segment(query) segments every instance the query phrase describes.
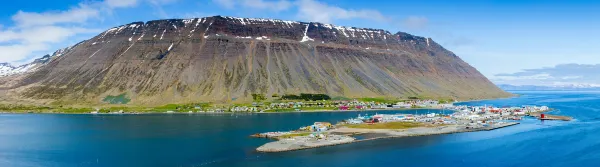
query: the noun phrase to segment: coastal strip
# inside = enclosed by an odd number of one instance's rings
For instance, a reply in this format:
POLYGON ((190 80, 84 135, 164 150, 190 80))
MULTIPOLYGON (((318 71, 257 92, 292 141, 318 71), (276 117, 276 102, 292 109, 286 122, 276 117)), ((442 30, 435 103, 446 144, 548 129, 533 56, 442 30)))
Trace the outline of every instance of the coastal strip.
POLYGON ((488 131, 520 124, 517 122, 503 122, 484 127, 474 127, 454 125, 435 127, 420 127, 401 130, 385 129, 367 129, 345 128, 341 128, 330 131, 329 134, 325 135, 320 139, 316 139, 312 137, 301 136, 285 139, 278 139, 278 141, 271 142, 261 146, 256 149, 259 152, 281 152, 301 150, 339 145, 390 138, 435 135, 482 131, 488 131), (357 140, 349 135, 363 135, 366 134, 376 134, 377 137, 368 138, 357 140))
POLYGON ((389 138, 447 134, 493 130, 507 127, 519 124, 519 120, 526 116, 536 117, 541 120, 571 120, 571 118, 566 116, 557 116, 544 114, 552 109, 546 106, 499 107, 487 106, 445 106, 451 111, 447 114, 443 113, 411 114, 400 113, 394 114, 357 115, 359 116, 342 121, 334 125, 328 122, 316 122, 312 125, 301 127, 297 130, 260 133, 251 136, 256 137, 275 139, 275 141, 264 144, 256 149, 259 152, 281 152, 331 146, 343 144, 389 138))

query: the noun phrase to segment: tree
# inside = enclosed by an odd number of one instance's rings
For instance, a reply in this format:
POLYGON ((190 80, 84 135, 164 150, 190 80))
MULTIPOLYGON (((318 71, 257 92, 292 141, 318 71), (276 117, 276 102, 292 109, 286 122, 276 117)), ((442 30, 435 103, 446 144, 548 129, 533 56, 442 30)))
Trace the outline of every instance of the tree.
POLYGON ((266 98, 264 94, 252 94, 253 100, 256 101, 261 101, 266 100, 266 98))
POLYGON ((297 100, 301 99, 300 96, 295 95, 291 94, 286 94, 288 95, 283 95, 281 98, 284 100, 297 100))

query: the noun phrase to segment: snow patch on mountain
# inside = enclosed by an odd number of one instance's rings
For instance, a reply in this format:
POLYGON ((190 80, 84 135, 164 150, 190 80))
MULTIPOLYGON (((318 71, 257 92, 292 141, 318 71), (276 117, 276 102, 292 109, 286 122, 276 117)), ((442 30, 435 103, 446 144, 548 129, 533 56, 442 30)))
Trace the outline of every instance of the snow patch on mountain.
POLYGON ((1 63, 0 66, 0 77, 9 76, 13 75, 27 72, 36 68, 33 68, 39 64, 32 63, 23 65, 16 67, 13 66, 7 63, 1 63))
POLYGON ((36 70, 40 67, 46 64, 51 61, 51 60, 59 57, 62 56, 71 49, 80 44, 84 42, 81 42, 77 44, 76 45, 61 49, 60 49, 56 51, 51 55, 45 55, 40 58, 36 59, 30 63, 21 65, 16 67, 8 63, 0 63, 0 77, 12 76, 13 75, 32 72, 36 70))
POLYGON ((307 34, 310 24, 306 24, 306 29, 305 27, 304 35, 301 41, 300 42, 314 41, 315 40, 309 37, 308 36, 307 34))

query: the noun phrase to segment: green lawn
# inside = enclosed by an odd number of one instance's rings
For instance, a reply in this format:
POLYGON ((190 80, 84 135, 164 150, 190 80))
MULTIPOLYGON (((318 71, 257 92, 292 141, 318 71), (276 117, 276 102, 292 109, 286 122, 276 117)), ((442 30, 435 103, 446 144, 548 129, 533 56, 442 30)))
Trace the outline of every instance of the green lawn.
POLYGON ((366 129, 405 129, 419 127, 428 126, 422 123, 408 122, 388 122, 386 123, 364 124, 359 124, 347 125, 345 126, 349 128, 366 129))
POLYGON ((300 136, 307 136, 313 133, 311 132, 304 132, 302 133, 295 133, 278 136, 280 137, 277 137, 281 139, 286 138, 290 138, 300 136))
POLYGON ((365 102, 370 102, 387 103, 396 103, 400 101, 402 101, 397 99, 383 98, 361 98, 357 100, 365 102))

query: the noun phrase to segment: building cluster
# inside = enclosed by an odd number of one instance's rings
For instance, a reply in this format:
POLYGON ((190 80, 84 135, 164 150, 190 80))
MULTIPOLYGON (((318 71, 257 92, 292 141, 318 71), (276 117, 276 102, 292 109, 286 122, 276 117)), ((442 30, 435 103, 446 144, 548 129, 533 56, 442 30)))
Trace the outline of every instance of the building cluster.
POLYGON ((527 114, 535 112, 544 112, 550 109, 546 106, 534 106, 512 107, 504 107, 498 108, 500 107, 484 106, 457 106, 450 108, 456 111, 452 115, 453 118, 467 120, 478 121, 494 119, 511 119, 520 120, 521 116, 527 115, 527 114))
POLYGON ((309 126, 305 126, 298 129, 302 131, 320 132, 326 131, 332 128, 332 124, 328 122, 316 122, 312 125, 309 126))
POLYGON ((242 106, 234 106, 229 109, 230 112, 257 112, 259 111, 258 107, 254 107, 242 106))
POLYGON ((373 101, 368 102, 364 101, 360 101, 355 99, 356 100, 346 100, 324 101, 303 101, 287 102, 271 103, 267 105, 263 103, 254 103, 251 105, 257 109, 251 108, 247 109, 243 108, 241 110, 237 108, 231 108, 230 111, 235 112, 239 112, 248 111, 252 112, 258 110, 286 109, 296 109, 300 110, 302 108, 334 108, 340 110, 357 110, 380 109, 391 109, 414 108, 441 108, 453 105, 449 104, 441 104, 436 100, 415 100, 392 103, 377 102, 373 101))
POLYGON ((504 107, 500 108, 496 107, 480 106, 453 106, 445 108, 452 110, 448 112, 449 114, 432 113, 424 114, 385 114, 365 115, 361 116, 360 113, 357 117, 345 120, 345 123, 350 124, 376 123, 395 122, 416 122, 436 124, 458 124, 474 126, 488 126, 489 123, 500 122, 504 120, 520 120, 522 116, 536 112, 544 112, 550 109, 546 106, 534 106, 512 107, 504 107))
POLYGON ((359 113, 358 117, 349 119, 345 121, 348 124, 377 123, 396 122, 413 122, 430 123, 437 124, 435 123, 447 124, 451 124, 455 122, 451 117, 444 115, 433 113, 427 114, 376 114, 371 116, 367 115, 361 116, 359 113))
MULTIPOLYGON (((303 109, 310 108, 317 109, 321 108, 326 109, 349 110, 360 110, 383 109, 397 109, 420 108, 446 108, 453 107, 452 104, 442 104, 436 100, 411 100, 394 103, 390 103, 370 101, 360 101, 355 99, 355 100, 311 101, 295 101, 271 103, 255 102, 248 106, 241 106, 235 105, 222 108, 205 108, 198 106, 189 108, 190 112, 257 112, 281 109, 293 109, 299 111, 303 109)), ((188 111, 188 109, 178 109, 179 110, 188 111)))
POLYGON ((442 104, 438 102, 440 101, 434 100, 415 100, 405 101, 394 103, 383 103, 371 101, 372 102, 363 102, 355 100, 354 101, 348 102, 343 102, 338 105, 339 110, 349 110, 354 109, 358 110, 365 109, 396 109, 419 108, 442 108, 450 106, 452 106, 452 104, 442 104))

